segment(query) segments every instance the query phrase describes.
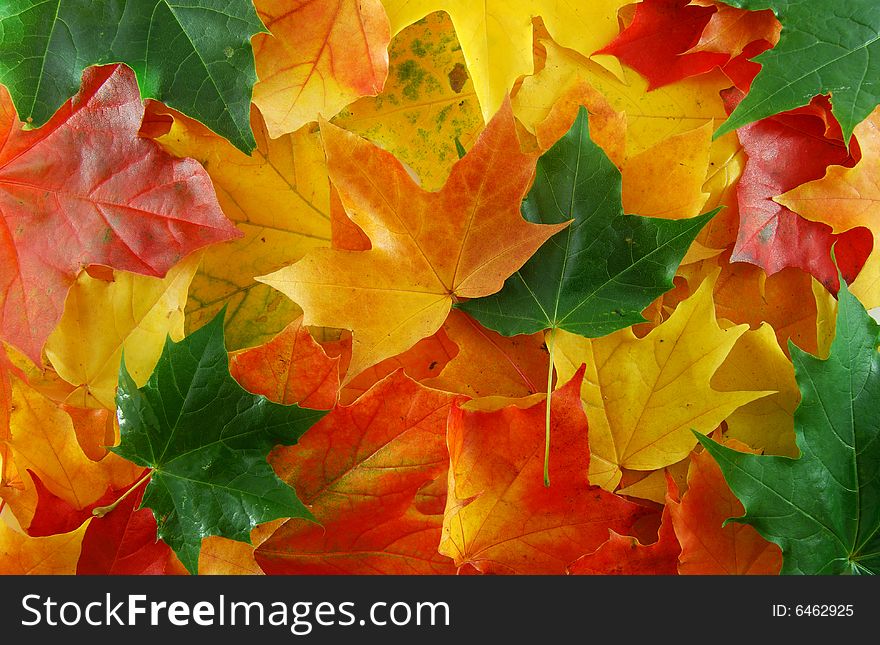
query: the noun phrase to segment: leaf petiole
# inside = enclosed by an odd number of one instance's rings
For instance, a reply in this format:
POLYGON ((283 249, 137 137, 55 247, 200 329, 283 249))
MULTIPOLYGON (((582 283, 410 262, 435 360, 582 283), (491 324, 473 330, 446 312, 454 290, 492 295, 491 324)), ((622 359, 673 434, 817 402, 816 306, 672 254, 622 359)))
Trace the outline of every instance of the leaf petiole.
POLYGON ((142 484, 151 477, 154 471, 153 469, 149 469, 144 475, 115 501, 108 505, 96 507, 92 510, 92 515, 98 517, 102 517, 111 512, 125 499, 142 484))
POLYGON ((552 386, 553 372, 554 367, 553 362, 553 329, 547 336, 547 346, 549 358, 545 422, 545 441, 543 478, 545 487, 550 487, 549 467, 550 451, 550 431, 551 409, 552 386))

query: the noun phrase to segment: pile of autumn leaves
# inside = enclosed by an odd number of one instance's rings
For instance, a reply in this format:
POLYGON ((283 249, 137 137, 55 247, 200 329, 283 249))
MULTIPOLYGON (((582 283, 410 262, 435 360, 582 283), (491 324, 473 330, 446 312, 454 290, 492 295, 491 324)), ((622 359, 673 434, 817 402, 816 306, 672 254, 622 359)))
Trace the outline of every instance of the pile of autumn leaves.
POLYGON ((0 87, 0 335, 0 573, 372 573, 729 574, 821 573, 877 570, 877 329, 863 309, 880 305, 876 226, 880 112, 843 132, 825 95, 784 113, 767 115, 714 139, 712 135, 747 95, 761 66, 750 59, 779 41, 780 24, 770 11, 748 12, 708 0, 597 1, 577 19, 590 24, 589 37, 558 7, 523 23, 520 3, 497 3, 482 44, 458 39, 484 10, 452 2, 255 2, 268 31, 253 38, 258 80, 249 116, 257 147, 248 153, 194 119, 142 96, 133 72, 124 65, 88 68, 79 92, 38 129, 28 129, 0 87), (752 525, 724 521, 745 514, 752 525))

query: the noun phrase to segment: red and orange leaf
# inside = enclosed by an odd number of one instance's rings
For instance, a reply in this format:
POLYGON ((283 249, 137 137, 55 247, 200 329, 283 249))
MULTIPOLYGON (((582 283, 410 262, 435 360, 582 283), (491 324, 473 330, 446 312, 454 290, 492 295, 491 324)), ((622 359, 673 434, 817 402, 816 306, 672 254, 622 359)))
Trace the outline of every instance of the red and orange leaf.
POLYGON ((164 574, 171 549, 163 542, 156 539, 156 522, 150 509, 138 509, 146 482, 117 505, 112 511, 101 517, 93 517, 92 510, 96 507, 111 504, 121 497, 129 487, 115 488, 109 487, 103 496, 95 502, 82 509, 77 509, 45 488, 37 477, 33 479, 38 492, 38 502, 35 514, 28 531, 31 536, 45 536, 72 531, 91 518, 82 540, 82 548, 76 570, 77 574, 94 575, 119 575, 164 574))
POLYGON ((37 502, 37 491, 29 472, 35 473, 47 489, 77 509, 85 508, 100 498, 108 486, 118 487, 132 481, 141 468, 114 454, 109 454, 100 461, 93 461, 87 457, 79 446, 71 417, 60 405, 42 395, 22 380, 13 375, 8 445, 18 478, 1 489, 0 494, 9 504, 22 527, 28 527, 33 517, 37 502))
POLYGON ((723 3, 712 0, 693 0, 693 4, 715 8, 696 45, 688 51, 693 52, 709 52, 724 53, 734 57, 739 56, 752 43, 759 40, 767 41, 771 46, 778 42, 781 29, 781 25, 771 10, 757 11, 750 11, 739 9, 723 3))
POLYGON ((331 184, 330 189, 330 212, 331 234, 331 247, 338 250, 365 251, 372 247, 369 239, 360 227, 350 220, 346 213, 338 192, 331 184))
POLYGON ((758 55, 771 48, 771 43, 766 40, 758 40, 746 46, 742 53, 732 58, 721 68, 725 75, 734 83, 735 87, 744 92, 748 92, 752 82, 760 71, 762 65, 752 60, 758 55))
POLYGON ((270 135, 274 138, 297 130, 303 125, 320 117, 330 119, 345 106, 362 96, 373 96, 382 91, 388 72, 388 46, 390 42, 390 28, 387 16, 380 0, 325 0, 318 2, 310 0, 256 0, 255 5, 259 15, 271 34, 258 34, 253 38, 254 53, 259 80, 254 87, 253 100, 264 115, 270 135))
POLYGON ((301 317, 291 323, 274 338, 267 343, 254 348, 232 352, 229 356, 230 374, 248 391, 265 396, 275 402, 285 404, 298 404, 302 407, 317 409, 331 409, 336 402, 339 386, 339 357, 330 358, 302 324, 301 317))
POLYGON ((542 333, 506 337, 484 327, 464 312, 453 310, 442 327, 458 348, 458 352, 441 371, 439 376, 422 381, 424 385, 450 392, 457 392, 473 397, 497 396, 512 397, 522 397, 545 391, 549 358, 542 333))
POLYGON ((633 21, 618 37, 596 53, 613 55, 640 73, 649 81, 648 90, 654 89, 691 76, 699 75, 727 62, 730 55, 707 50, 688 52, 696 44, 714 12, 712 8, 689 5, 689 0, 645 0, 637 4, 633 21))
POLYGON ((7 356, 4 347, 0 343, 0 497, 2 497, 4 489, 13 482, 18 481, 18 474, 13 462, 10 444, 12 437, 10 419, 12 410, 13 384, 14 375, 17 371, 7 356))
MULTIPOLYGON (((852 165, 853 161, 842 140, 839 127, 832 118, 827 98, 819 97, 809 106, 761 120, 738 129, 737 134, 748 157, 738 188, 740 226, 731 261, 751 263, 762 267, 769 276, 787 267, 797 267, 811 274, 833 292, 838 289, 838 272, 831 258, 831 247, 835 246, 836 256, 841 271, 848 284, 855 278, 871 251, 873 240, 868 229, 858 228, 836 235, 828 225, 806 220, 772 199, 802 183, 821 178, 829 165, 852 165)), ((742 95, 737 89, 724 92, 728 108, 732 110, 742 95)))
MULTIPOLYGON (((743 506, 730 490, 717 464, 707 452, 691 454, 691 465, 688 477, 688 489, 679 504, 673 501, 667 503, 682 551, 678 570, 681 575, 777 575, 781 569, 782 555, 778 546, 763 539, 752 526, 738 523, 723 524, 728 518, 743 516, 743 506)), ((729 446, 739 450, 750 450, 745 444, 728 442, 729 446)))
POLYGON ((450 414, 448 433, 450 464, 448 494, 440 552, 453 558, 458 567, 470 565, 482 573, 511 574, 562 574, 570 563, 586 553, 592 552, 609 538, 609 529, 628 534, 636 521, 649 511, 588 483, 589 457, 587 422, 580 399, 580 390, 585 370, 582 366, 569 382, 553 393, 551 407, 550 487, 544 487, 543 474, 546 400, 523 409, 513 404, 491 412, 467 411, 456 405, 450 414))
POLYGON ((269 459, 280 476, 292 486, 320 525, 292 518, 256 550, 256 559, 266 573, 454 573, 450 561, 437 553, 443 516, 424 514, 416 508, 416 498, 422 488, 445 475, 449 463, 446 447, 446 421, 452 403, 464 401, 463 397, 426 388, 406 376, 398 370, 374 386, 350 406, 339 405, 311 429, 292 447, 278 449, 269 459))
POLYGON ((211 536, 203 539, 199 562, 199 575, 264 575, 255 558, 255 549, 267 539, 284 523, 285 519, 279 519, 256 526, 250 533, 251 544, 217 536, 211 536))
MULTIPOLYGON (((676 575, 681 547, 674 531, 668 507, 663 512, 657 542, 647 545, 642 545, 636 537, 621 535, 611 530, 610 539, 592 553, 582 556, 568 567, 568 573, 575 575, 676 575)), ((667 478, 667 485, 674 489, 675 485, 667 478)))
POLYGON ((437 552, 442 515, 425 515, 412 508, 407 508, 402 515, 379 510, 369 523, 361 522, 356 526, 344 521, 327 523, 323 526, 300 519, 291 519, 255 552, 257 561, 268 574, 322 575, 412 575, 452 575, 457 571, 451 560, 437 552))
MULTIPOLYGON (((427 338, 421 340, 409 349, 396 356, 384 360, 368 368, 355 377, 342 388, 339 397, 341 403, 348 405, 380 381, 398 369, 403 369, 408 377, 419 382, 430 379, 441 372, 457 351, 456 347, 442 326, 437 332, 427 338)), ((341 372, 346 370, 351 358, 351 334, 344 336, 340 341, 324 346, 328 353, 339 352, 341 372)))
POLYGON ((90 504, 80 509, 49 491, 38 476, 31 471, 30 475, 38 498, 33 518, 26 532, 33 537, 42 537, 55 534, 69 532, 81 526, 88 518, 93 517, 92 508, 109 504, 116 500, 124 491, 116 491, 110 486, 102 496, 90 504))
POLYGON ((209 178, 197 161, 173 159, 152 142, 137 136, 144 110, 133 72, 125 66, 88 69, 80 93, 60 109, 44 127, 27 131, 18 120, 6 89, 0 91, 0 247, 0 337, 23 351, 38 365, 43 344, 61 316, 67 291, 81 268, 93 263, 152 276, 162 276, 181 258, 197 248, 238 236, 238 232, 221 212, 209 178))
POLYGON ((868 228, 875 237, 871 254, 852 286, 851 290, 867 308, 880 307, 880 238, 880 183, 877 172, 880 161, 880 109, 876 109, 869 117, 855 128, 854 132, 863 156, 854 167, 831 166, 822 179, 795 187, 784 195, 777 197, 776 201, 790 208, 807 219, 830 225, 836 234, 861 226, 868 228))
MULTIPOLYGON (((721 270, 714 287, 713 298, 718 317, 738 324, 747 323, 754 329, 766 322, 772 326, 782 349, 787 353, 789 339, 807 352, 817 352, 817 309, 809 274, 797 268, 785 268, 770 276, 758 266, 741 262, 729 262, 729 251, 722 256, 681 268, 679 272, 694 289, 705 277, 714 274, 720 265, 721 270)), ((680 293, 685 297, 688 289, 680 293)))
POLYGON ((88 458, 94 461, 101 461, 108 453, 107 447, 117 445, 119 437, 119 432, 116 418, 115 410, 88 408, 81 408, 61 403, 61 407, 71 418, 79 445, 88 458))
POLYGON ((303 308, 305 325, 349 329, 353 335, 352 357, 345 383, 373 364, 400 353, 437 331, 445 321, 455 297, 480 297, 499 291, 505 279, 520 267, 546 239, 569 224, 541 225, 526 222, 518 210, 535 172, 536 155, 521 152, 509 100, 505 102, 465 157, 456 163, 444 187, 439 192, 422 191, 395 157, 358 137, 324 121, 321 127, 330 175, 350 219, 363 230, 372 243, 371 250, 356 252, 333 249, 315 249, 295 264, 259 279, 280 290, 303 308))
MULTIPOLYGON (((100 575, 134 575, 166 573, 168 560, 171 553, 170 547, 156 537, 156 522, 151 509, 138 509, 146 483, 125 499, 111 512, 101 518, 93 518, 85 534, 82 545, 82 551, 77 568, 77 574, 100 575)), ((113 500, 117 499, 123 491, 114 491, 113 500)))
POLYGON ((564 66, 556 65, 544 69, 539 75, 526 78, 513 100, 514 111, 527 130, 534 132, 540 151, 546 151, 570 129, 582 104, 589 110, 589 129, 591 139, 602 148, 615 165, 619 166, 624 162, 627 122, 625 113, 616 111, 601 92, 564 66), (548 111, 542 97, 548 85, 565 87, 548 111))

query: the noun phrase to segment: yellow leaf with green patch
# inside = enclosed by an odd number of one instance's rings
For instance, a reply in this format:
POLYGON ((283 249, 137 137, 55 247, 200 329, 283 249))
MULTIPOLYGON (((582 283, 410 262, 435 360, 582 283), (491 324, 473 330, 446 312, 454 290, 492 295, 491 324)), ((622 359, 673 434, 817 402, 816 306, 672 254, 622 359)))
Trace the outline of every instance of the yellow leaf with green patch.
POLYGON ((445 13, 434 13, 400 32, 391 42, 389 75, 382 93, 375 97, 363 98, 343 110, 333 121, 336 125, 376 142, 417 173, 425 190, 436 190, 442 186, 458 157, 455 145, 456 138, 467 148, 484 126, 476 95, 452 23, 445 13))
MULTIPOLYGON (((392 34, 396 34, 406 26, 435 11, 444 11, 449 14, 461 41, 461 47, 478 96, 484 119, 488 121, 500 107, 505 96, 520 76, 527 76, 533 73, 532 41, 533 37, 532 17, 540 16, 554 41, 588 56, 610 42, 619 32, 617 11, 630 0, 592 0, 588 2, 571 2, 567 0, 486 0, 480 4, 466 0, 383 0, 390 20, 392 34)), ((619 74, 621 66, 612 56, 596 57, 619 74)))

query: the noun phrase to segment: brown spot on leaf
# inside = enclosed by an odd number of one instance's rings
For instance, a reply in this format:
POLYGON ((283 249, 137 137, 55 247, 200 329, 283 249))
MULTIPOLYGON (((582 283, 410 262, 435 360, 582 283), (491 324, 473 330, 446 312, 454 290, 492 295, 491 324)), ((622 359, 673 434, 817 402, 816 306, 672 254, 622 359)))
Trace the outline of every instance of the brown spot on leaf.
POLYGON ((449 72, 448 76, 451 89, 456 93, 460 93, 468 79, 468 74, 464 65, 460 62, 455 64, 451 71, 449 72))

